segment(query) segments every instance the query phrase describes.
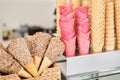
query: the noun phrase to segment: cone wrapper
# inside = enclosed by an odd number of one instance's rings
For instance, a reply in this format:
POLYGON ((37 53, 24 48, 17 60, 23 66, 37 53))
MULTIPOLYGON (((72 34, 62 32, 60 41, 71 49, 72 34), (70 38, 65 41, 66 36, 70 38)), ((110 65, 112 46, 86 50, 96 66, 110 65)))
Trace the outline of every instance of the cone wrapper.
MULTIPOLYGON (((81 37, 81 36, 77 36, 78 46, 79 47, 79 52, 80 52, 79 55, 85 55, 89 53, 90 40, 89 39, 85 39, 86 38, 85 34, 84 37, 81 37), (84 37, 85 37, 85 38, 84 37)), ((87 37, 88 37, 88 36, 87 37)))
POLYGON ((64 42, 66 49, 65 50, 65 54, 67 57, 71 57, 75 56, 76 43, 76 36, 68 40, 66 40, 62 39, 63 43, 64 42))
POLYGON ((60 6, 60 15, 66 16, 73 11, 72 8, 72 4, 68 4, 60 6))

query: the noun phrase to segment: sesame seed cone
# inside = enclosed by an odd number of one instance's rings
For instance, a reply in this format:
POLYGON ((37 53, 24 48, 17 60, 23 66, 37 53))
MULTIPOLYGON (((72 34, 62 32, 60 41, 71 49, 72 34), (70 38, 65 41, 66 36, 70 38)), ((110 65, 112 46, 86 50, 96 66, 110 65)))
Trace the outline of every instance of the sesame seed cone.
POLYGON ((38 75, 35 65, 33 61, 33 59, 27 46, 26 40, 23 38, 18 38, 20 39, 16 39, 12 41, 11 40, 11 44, 10 42, 7 48, 8 52, 23 66, 31 75, 35 77, 38 76, 38 75))
POLYGON ((43 60, 40 67, 39 72, 38 70, 39 76, 43 71, 43 70, 47 68, 55 62, 58 56, 61 56, 59 55, 63 54, 65 48, 64 44, 59 38, 53 37, 51 40, 49 45, 44 56, 45 56, 43 59, 43 60))
POLYGON ((34 59, 35 64, 37 71, 41 63, 41 61, 46 50, 52 36, 50 34, 46 33, 39 32, 37 33, 34 35, 32 35, 36 38, 32 41, 32 50, 34 58, 34 59))
POLYGON ((1 60, 0 65, 0 72, 5 73, 13 74, 17 74, 22 77, 27 78, 33 77, 29 74, 29 73, 25 71, 21 65, 15 60, 14 60, 12 56, 5 51, 4 49, 0 48, 0 62, 1 60))

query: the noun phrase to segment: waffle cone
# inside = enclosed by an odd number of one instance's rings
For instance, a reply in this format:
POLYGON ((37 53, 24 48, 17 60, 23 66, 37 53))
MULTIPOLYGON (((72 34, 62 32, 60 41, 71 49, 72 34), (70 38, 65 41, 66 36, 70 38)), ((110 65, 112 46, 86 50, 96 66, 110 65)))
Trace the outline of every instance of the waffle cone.
POLYGON ((38 70, 39 76, 43 71, 43 70, 49 67, 52 63, 52 62, 49 58, 45 56, 40 67, 39 72, 38 70))
POLYGON ((25 66, 25 68, 32 76, 37 77, 38 75, 38 73, 35 66, 33 62, 30 63, 25 66))
POLYGON ((18 73, 19 76, 26 78, 31 78, 32 76, 22 68, 18 73))
POLYGON ((91 14, 90 12, 91 16, 91 41, 92 49, 93 53, 97 53, 102 52, 102 51, 104 44, 104 40, 105 26, 105 1, 103 0, 90 0, 91 2, 90 6, 91 4, 90 10, 91 14))
POLYGON ((34 56, 34 61, 37 71, 39 67, 42 59, 42 57, 36 56, 34 56))
POLYGON ((57 7, 56 12, 56 21, 57 19, 56 24, 57 27, 56 28, 57 32, 56 30, 57 33, 57 36, 60 37, 61 37, 61 32, 59 24, 60 15, 60 11, 59 7, 62 5, 66 4, 66 0, 56 0, 56 9, 57 7))
POLYGON ((70 3, 73 4, 73 10, 80 6, 81 4, 81 0, 70 0, 70 3))
POLYGON ((82 0, 82 6, 90 6, 90 0, 82 0))

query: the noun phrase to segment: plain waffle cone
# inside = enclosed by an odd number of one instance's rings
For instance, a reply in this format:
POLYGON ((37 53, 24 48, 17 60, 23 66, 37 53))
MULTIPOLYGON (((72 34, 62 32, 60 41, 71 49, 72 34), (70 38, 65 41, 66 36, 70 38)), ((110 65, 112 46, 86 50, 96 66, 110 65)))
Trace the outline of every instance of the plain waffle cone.
POLYGON ((34 61, 37 71, 39 67, 42 60, 42 57, 36 56, 34 56, 34 61))
POLYGON ((116 0, 114 1, 115 3, 115 19, 116 31, 116 46, 119 51, 120 49, 120 42, 119 44, 120 38, 120 0, 116 0))
POLYGON ((81 0, 70 0, 70 3, 73 4, 73 10, 80 6, 81 4, 81 0))
POLYGON ((57 34, 57 36, 61 37, 61 32, 59 23, 60 15, 60 11, 59 7, 62 5, 65 5, 66 4, 66 0, 56 0, 56 21, 57 19, 56 24, 57 28, 56 26, 57 34))
POLYGON ((104 44, 104 40, 105 26, 105 1, 103 0, 91 0, 91 10, 90 8, 91 12, 91 39, 92 51, 95 53, 102 52, 102 51, 104 44))
POLYGON ((26 78, 32 78, 32 76, 22 68, 21 69, 18 73, 19 76, 26 78))
POLYGON ((33 62, 30 63, 25 66, 25 68, 32 76, 37 77, 38 77, 38 73, 35 66, 33 62))
POLYGON ((45 56, 40 67, 39 72, 38 70, 39 76, 43 71, 44 70, 49 67, 52 63, 52 62, 49 58, 45 56))
POLYGON ((105 30, 106 28, 105 33, 106 33, 105 36, 105 50, 108 51, 113 51, 115 48, 115 33, 114 26, 115 28, 114 23, 114 2, 109 0, 107 0, 106 3, 106 21, 105 30))
POLYGON ((90 0, 82 0, 82 6, 90 6, 90 0))

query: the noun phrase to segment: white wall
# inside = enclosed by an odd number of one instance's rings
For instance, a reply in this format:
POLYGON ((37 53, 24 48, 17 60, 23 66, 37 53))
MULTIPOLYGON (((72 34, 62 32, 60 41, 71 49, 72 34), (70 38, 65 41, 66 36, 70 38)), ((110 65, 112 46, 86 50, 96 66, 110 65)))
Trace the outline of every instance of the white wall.
POLYGON ((17 28, 22 24, 36 25, 40 25, 45 27, 46 28, 50 27, 51 29, 54 25, 55 14, 54 16, 53 13, 55 8, 56 2, 56 0, 0 0, 0 25, 2 25, 5 21, 10 28, 17 28))

